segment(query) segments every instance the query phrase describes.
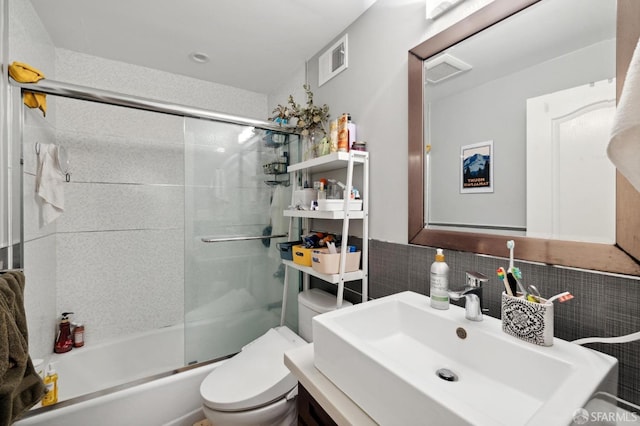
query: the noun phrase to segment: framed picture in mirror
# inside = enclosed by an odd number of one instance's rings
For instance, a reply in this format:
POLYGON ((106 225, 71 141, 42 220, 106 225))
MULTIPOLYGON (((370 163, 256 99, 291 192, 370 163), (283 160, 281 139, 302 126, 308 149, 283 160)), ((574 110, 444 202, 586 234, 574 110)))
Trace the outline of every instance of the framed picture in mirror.
POLYGON ((461 182, 460 193, 489 193, 493 192, 493 140, 479 143, 462 146, 460 152, 460 160, 461 182))

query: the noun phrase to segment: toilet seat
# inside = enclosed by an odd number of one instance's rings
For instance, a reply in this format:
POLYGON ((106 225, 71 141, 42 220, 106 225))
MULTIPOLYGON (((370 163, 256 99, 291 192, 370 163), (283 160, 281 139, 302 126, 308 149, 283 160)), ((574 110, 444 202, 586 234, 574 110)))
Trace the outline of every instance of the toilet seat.
POLYGON ((200 392, 206 406, 216 411, 239 411, 248 410, 268 404, 283 397, 297 385, 297 380, 284 365, 284 351, 306 344, 304 340, 286 327, 277 327, 268 331, 263 335, 246 346, 236 355, 211 372, 201 384, 200 392))

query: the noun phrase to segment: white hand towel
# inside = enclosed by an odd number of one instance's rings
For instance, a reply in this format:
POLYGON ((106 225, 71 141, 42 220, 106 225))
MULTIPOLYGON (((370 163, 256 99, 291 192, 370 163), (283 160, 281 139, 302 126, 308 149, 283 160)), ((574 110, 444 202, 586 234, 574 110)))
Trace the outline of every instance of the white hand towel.
POLYGON ((36 194, 43 200, 42 207, 42 218, 45 226, 57 219, 64 210, 64 189, 65 177, 61 170, 57 160, 58 156, 58 147, 53 144, 40 144, 40 153, 38 157, 36 180, 36 194))
MULTIPOLYGON (((287 188, 281 185, 277 185, 274 190, 272 197, 270 212, 271 219, 272 233, 274 235, 288 233, 289 222, 289 218, 284 216, 284 211, 289 203, 287 200, 287 188)), ((285 237, 281 238, 275 238, 271 240, 270 247, 268 253, 271 258, 280 258, 280 252, 277 246, 277 242, 286 242, 288 239, 285 237)))
POLYGON ((607 151, 608 156, 615 166, 636 189, 640 192, 640 40, 635 49, 627 74, 614 119, 614 123, 607 151))

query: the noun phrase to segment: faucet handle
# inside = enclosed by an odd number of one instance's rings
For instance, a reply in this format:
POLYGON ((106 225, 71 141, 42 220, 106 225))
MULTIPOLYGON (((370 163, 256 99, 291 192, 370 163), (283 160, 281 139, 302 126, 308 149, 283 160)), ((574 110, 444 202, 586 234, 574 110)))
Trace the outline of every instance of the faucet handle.
POLYGON ((466 281, 467 287, 482 287, 483 283, 488 281, 489 279, 487 276, 479 272, 471 271, 467 271, 466 274, 466 281))

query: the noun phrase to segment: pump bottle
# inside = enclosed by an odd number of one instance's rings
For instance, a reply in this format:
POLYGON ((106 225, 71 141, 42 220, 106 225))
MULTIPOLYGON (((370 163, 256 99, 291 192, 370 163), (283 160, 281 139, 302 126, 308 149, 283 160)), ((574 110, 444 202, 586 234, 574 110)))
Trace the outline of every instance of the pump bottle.
POLYGON ((68 316, 74 312, 63 312, 61 321, 59 325, 58 333, 55 341, 54 348, 54 353, 63 353, 67 352, 71 350, 73 346, 73 336, 72 336, 70 324, 68 316))
POLYGON ((444 310, 449 309, 448 280, 449 267, 445 262, 445 257, 442 249, 438 248, 436 253, 435 260, 431 265, 430 274, 430 303, 432 308, 444 310))

